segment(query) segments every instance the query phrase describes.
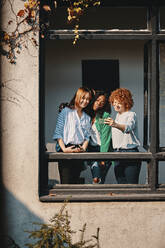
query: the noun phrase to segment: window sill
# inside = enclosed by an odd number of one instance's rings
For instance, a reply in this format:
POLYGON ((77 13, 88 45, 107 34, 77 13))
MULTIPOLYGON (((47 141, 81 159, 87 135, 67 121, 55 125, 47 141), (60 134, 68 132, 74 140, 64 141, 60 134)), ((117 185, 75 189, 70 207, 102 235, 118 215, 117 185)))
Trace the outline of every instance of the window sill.
POLYGON ((163 188, 159 188, 155 190, 157 191, 151 191, 151 190, 148 185, 92 185, 66 185, 60 185, 55 188, 48 191, 42 194, 39 198, 41 202, 62 202, 66 200, 68 200, 71 202, 85 202, 116 201, 165 201, 165 189, 163 188))
POLYGON ((109 202, 122 201, 164 201, 165 199, 165 192, 164 194, 150 193, 134 194, 136 193, 122 194, 110 193, 106 195, 102 195, 94 194, 92 196, 88 194, 84 194, 83 196, 77 195, 71 195, 66 194, 58 195, 59 194, 53 195, 48 195, 42 196, 39 198, 41 202, 64 202, 65 200, 69 200, 69 202, 104 202, 111 201, 109 202))

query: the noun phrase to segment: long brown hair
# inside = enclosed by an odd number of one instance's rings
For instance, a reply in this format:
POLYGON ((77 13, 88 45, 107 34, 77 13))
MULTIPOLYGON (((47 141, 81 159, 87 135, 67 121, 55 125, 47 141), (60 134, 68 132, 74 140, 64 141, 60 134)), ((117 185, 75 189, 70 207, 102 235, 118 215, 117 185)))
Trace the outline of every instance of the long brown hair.
MULTIPOLYGON (((59 112, 61 112, 64 107, 69 107, 67 108, 73 109, 78 105, 81 99, 85 93, 89 93, 90 95, 90 99, 92 99, 92 90, 86 87, 79 87, 74 96, 69 103, 61 103, 59 107, 59 112)), ((85 111, 86 109, 87 108, 83 109, 85 111)))

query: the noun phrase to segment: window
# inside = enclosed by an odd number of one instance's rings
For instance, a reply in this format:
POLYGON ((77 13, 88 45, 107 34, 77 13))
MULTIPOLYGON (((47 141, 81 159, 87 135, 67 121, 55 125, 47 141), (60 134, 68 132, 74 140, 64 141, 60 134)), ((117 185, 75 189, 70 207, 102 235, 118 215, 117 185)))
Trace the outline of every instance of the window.
MULTIPOLYGON (((81 17, 80 28, 82 31, 85 30, 113 30, 111 31, 120 30, 129 30, 133 29, 137 31, 140 30, 146 30, 148 29, 147 24, 147 18, 148 14, 147 9, 146 7, 141 7, 137 8, 133 7, 119 7, 115 8, 106 6, 100 6, 102 7, 94 8, 90 8, 88 12, 84 15, 81 17), (121 18, 116 18, 117 16, 121 18), (130 21, 131 18, 131 23, 130 21)), ((62 31, 63 29, 67 29, 69 30, 73 29, 74 26, 70 25, 68 27, 66 20, 67 20, 66 9, 65 7, 60 7, 55 16, 52 16, 51 21, 51 27, 52 31, 54 29, 62 31)))
POLYGON ((165 19, 164 15, 165 7, 160 7, 159 13, 160 15, 159 16, 160 20, 159 18, 160 22, 159 24, 160 30, 164 31, 162 30, 165 30, 165 19))
POLYGON ((159 125, 160 131, 159 135, 160 139, 160 146, 162 149, 165 148, 165 73, 164 69, 165 63, 165 43, 163 42, 162 44, 162 41, 159 45, 160 60, 159 61, 159 71, 160 75, 159 76, 159 85, 160 83, 159 92, 159 125))
POLYGON ((111 60, 105 59, 103 60, 82 60, 82 82, 83 86, 88 86, 86 87, 92 88, 96 90, 102 90, 106 92, 110 92, 114 90, 119 87, 119 60, 111 60))
MULTIPOLYGON (((165 200, 165 190, 163 185, 165 180, 163 176, 165 155, 163 139, 164 131, 164 82, 164 53, 165 49, 164 42, 165 36, 160 25, 163 5, 158 2, 151 5, 146 0, 141 4, 132 4, 132 2, 126 1, 120 5, 120 1, 113 1, 107 6, 107 1, 103 1, 103 6, 97 9, 97 14, 93 9, 90 10, 93 15, 92 22, 86 27, 85 18, 82 22, 82 30, 80 27, 80 39, 74 48, 70 45, 75 33, 70 29, 66 29, 66 25, 61 22, 60 14, 64 7, 61 7, 55 23, 52 17, 52 25, 45 41, 41 41, 40 52, 40 73, 41 82, 40 95, 40 124, 42 124, 40 130, 40 186, 39 188, 41 201, 62 201, 71 195, 71 201, 97 201, 132 200, 165 200), (46 151, 45 144, 51 140, 57 114, 57 107, 60 102, 64 101, 61 97, 65 93, 65 101, 69 101, 74 91, 82 85, 89 60, 93 63, 100 61, 118 61, 119 67, 119 87, 123 86, 128 88, 133 92, 136 105, 135 107, 138 115, 138 121, 140 129, 141 148, 139 153, 116 153, 112 152, 102 153, 94 153, 68 154, 46 151), (58 173, 57 167, 57 162, 64 159, 97 160, 133 160, 142 162, 141 176, 138 184, 124 185, 118 184, 113 181, 113 173, 110 172, 109 180, 106 184, 100 185, 93 185, 88 183, 88 178, 85 178, 86 182, 78 185, 65 185, 59 184, 56 176, 58 173), (56 180, 54 186, 48 185, 48 180, 56 180), (121 15, 125 21, 116 25, 115 20, 121 20, 121 15), (102 14, 105 19, 101 22, 96 21, 102 14), (116 13, 108 18, 108 13, 116 13), (42 112, 45 107, 45 114, 42 112), (125 15, 129 19, 124 19, 125 15)), ((49 146, 54 148, 54 144, 50 144, 49 146)))

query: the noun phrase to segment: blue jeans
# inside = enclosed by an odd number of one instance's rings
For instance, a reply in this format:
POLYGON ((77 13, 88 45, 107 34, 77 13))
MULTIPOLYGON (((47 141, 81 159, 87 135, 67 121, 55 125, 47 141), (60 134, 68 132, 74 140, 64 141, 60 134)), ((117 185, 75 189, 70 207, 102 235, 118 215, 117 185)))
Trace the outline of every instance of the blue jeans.
MULTIPOLYGON (((118 161, 114 161, 114 170, 116 178, 118 184, 138 184, 139 176, 141 167, 141 163, 140 161, 132 160, 128 161, 122 160, 118 161)), ((120 150, 115 149, 114 152, 138 152, 138 149, 136 148, 132 148, 134 149, 118 149, 120 150)))
MULTIPOLYGON (((101 184, 104 184, 106 176, 111 165, 111 161, 105 161, 105 165, 104 166, 100 166, 99 163, 99 161, 91 161, 89 162, 88 163, 88 164, 90 167, 92 175, 92 178, 97 178, 101 179, 101 184)), ((93 146, 89 144, 88 147, 87 151, 90 152, 100 152, 100 146, 93 146)))

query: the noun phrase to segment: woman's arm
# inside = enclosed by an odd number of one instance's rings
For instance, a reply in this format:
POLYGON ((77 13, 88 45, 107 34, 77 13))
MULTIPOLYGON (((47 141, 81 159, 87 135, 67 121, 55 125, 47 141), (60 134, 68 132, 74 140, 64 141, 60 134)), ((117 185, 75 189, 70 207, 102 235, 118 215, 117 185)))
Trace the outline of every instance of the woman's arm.
POLYGON ((89 141, 87 140, 85 140, 82 145, 81 148, 82 146, 82 151, 85 152, 86 152, 86 150, 88 146, 89 141))
POLYGON ((117 123, 116 124, 115 120, 112 119, 112 118, 108 118, 104 120, 104 123, 109 125, 110 126, 118 129, 123 132, 125 131, 126 127, 126 125, 117 123))
POLYGON ((53 136, 53 139, 56 140, 61 139, 59 138, 63 139, 63 135, 65 122, 66 114, 66 110, 65 108, 58 114, 56 126, 53 136))
POLYGON ((125 133, 129 133, 133 131, 132 130, 135 128, 136 124, 136 113, 134 112, 133 112, 129 113, 129 114, 126 124, 123 124, 117 123, 111 118, 109 118, 105 119, 104 123, 109 125, 120 130, 125 133))

